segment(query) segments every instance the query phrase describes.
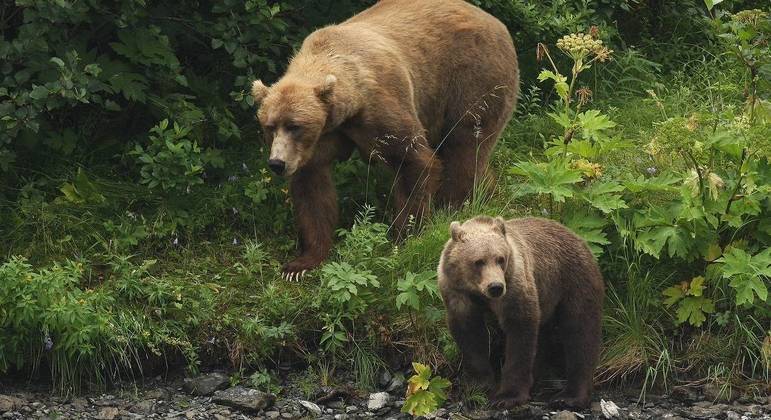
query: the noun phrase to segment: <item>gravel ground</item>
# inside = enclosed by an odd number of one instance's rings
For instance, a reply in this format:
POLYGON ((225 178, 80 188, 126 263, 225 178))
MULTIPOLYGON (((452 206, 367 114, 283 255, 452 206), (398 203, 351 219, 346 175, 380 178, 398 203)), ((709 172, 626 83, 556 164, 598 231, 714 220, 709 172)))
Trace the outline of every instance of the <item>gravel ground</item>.
MULTIPOLYGON (((142 387, 128 386, 109 394, 87 395, 71 398, 56 397, 45 391, 0 383, 0 419, 139 419, 143 418, 166 419, 292 419, 315 418, 340 420, 345 419, 368 418, 405 419, 410 417, 401 413, 405 385, 402 376, 381 378, 380 384, 382 391, 374 393, 358 393, 350 389, 319 388, 310 400, 303 399, 295 387, 288 385, 278 397, 242 386, 231 387, 228 376, 220 373, 209 373, 194 379, 152 380, 142 387)), ((598 391, 591 409, 580 412, 554 411, 542 403, 536 402, 512 411, 502 411, 466 408, 460 403, 451 402, 426 418, 433 419, 548 419, 563 420, 615 418, 624 419, 726 419, 730 420, 751 419, 771 419, 771 397, 753 397, 726 404, 713 403, 699 391, 682 388, 667 396, 648 396, 643 404, 637 404, 637 398, 606 391, 598 391)))

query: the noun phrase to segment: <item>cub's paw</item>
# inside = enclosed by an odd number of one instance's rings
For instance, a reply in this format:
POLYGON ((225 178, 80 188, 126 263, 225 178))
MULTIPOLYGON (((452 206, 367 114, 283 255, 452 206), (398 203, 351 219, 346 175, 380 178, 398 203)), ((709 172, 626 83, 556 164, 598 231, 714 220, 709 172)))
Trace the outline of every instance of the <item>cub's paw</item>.
POLYGON ((282 273, 282 278, 289 281, 298 281, 306 275, 306 273, 318 267, 322 261, 321 259, 313 257, 305 257, 301 256, 283 266, 282 273))

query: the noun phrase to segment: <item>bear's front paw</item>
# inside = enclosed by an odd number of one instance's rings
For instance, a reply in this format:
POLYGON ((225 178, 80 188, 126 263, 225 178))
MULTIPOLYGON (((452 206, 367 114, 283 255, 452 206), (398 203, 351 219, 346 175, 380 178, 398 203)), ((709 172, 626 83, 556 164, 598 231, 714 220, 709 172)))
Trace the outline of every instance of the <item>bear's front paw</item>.
POLYGON ((299 281, 309 271, 314 269, 320 265, 322 261, 322 258, 303 256, 301 256, 285 264, 282 270, 282 278, 291 281, 299 281))
POLYGON ((499 394, 491 399, 491 405, 498 409, 511 409, 515 407, 520 406, 527 403, 530 399, 529 393, 519 393, 511 396, 510 394, 505 395, 499 394))

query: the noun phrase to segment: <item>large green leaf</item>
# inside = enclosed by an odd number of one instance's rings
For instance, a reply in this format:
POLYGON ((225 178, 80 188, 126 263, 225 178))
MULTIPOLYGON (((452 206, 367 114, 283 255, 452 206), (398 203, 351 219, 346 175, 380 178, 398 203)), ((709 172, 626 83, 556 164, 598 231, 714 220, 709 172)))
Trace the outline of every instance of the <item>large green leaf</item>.
POLYGON ((575 190, 573 185, 583 180, 580 170, 568 167, 558 160, 554 160, 546 163, 520 162, 510 169, 510 173, 528 178, 528 182, 520 184, 520 188, 514 194, 521 196, 533 194, 546 194, 551 196, 555 202, 564 202, 566 198, 573 197, 575 190))

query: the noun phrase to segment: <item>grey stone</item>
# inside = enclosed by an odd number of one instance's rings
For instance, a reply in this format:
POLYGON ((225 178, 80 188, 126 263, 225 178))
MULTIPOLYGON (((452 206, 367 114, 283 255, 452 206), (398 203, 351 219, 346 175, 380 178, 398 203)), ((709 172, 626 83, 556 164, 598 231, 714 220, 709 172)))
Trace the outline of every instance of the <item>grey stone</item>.
POLYGON ((552 416, 551 415, 551 420, 577 420, 577 416, 571 411, 567 411, 563 410, 563 411, 558 412, 552 416))
POLYGON ((113 420, 121 414, 121 411, 116 407, 102 407, 94 418, 98 420, 113 420))
POLYGON ((155 402, 152 400, 144 400, 136 403, 129 408, 129 411, 136 413, 143 414, 149 414, 153 412, 155 407, 155 402))
POLYGON ((684 386, 677 386, 672 388, 671 397, 677 400, 686 402, 690 401, 694 401, 698 399, 698 395, 696 391, 690 387, 684 386))
POLYGON ((201 396, 208 396, 219 390, 227 388, 229 384, 229 377, 223 373, 213 372, 193 378, 185 378, 183 388, 189 394, 201 396))
POLYGON ((704 395, 705 399, 715 402, 730 402, 736 400, 740 394, 732 387, 722 387, 712 383, 707 383, 702 387, 702 391, 704 395))
POLYGON ((391 395, 386 392, 370 393, 367 405, 368 410, 372 411, 376 411, 388 406, 391 399, 391 395))
POLYGON ((321 415, 322 411, 321 407, 314 403, 309 401, 301 400, 300 399, 299 404, 307 410, 312 415, 317 417, 321 415))
POLYGON ((391 373, 388 370, 384 369, 380 374, 378 379, 378 383, 380 387, 384 387, 388 386, 391 381, 392 377, 391 373))
POLYGON ((350 405, 352 406, 348 406, 345 408, 345 412, 348 414, 354 413, 358 411, 358 407, 354 405, 350 405))
POLYGON ((335 409, 342 409, 344 406, 344 402, 340 400, 332 400, 334 401, 329 401, 326 405, 327 407, 335 409))
POLYGON ((730 411, 730 410, 724 413, 726 419, 729 420, 741 420, 742 416, 738 413, 734 411, 730 411))
POLYGON ((275 401, 275 395, 244 387, 237 386, 226 390, 216 391, 213 396, 212 401, 219 404, 235 408, 243 411, 255 413, 268 408, 272 406, 275 401))
POLYGON ((405 384, 405 378, 403 374, 398 373, 393 376, 386 389, 387 392, 393 392, 401 390, 405 384))
POLYGON ((280 413, 277 411, 267 411, 266 413, 265 411, 265 416, 270 419, 275 419, 279 417, 280 417, 280 413))
POLYGON ((159 400, 170 400, 172 395, 171 391, 165 388, 158 388, 147 391, 144 395, 145 398, 159 400))
POLYGON ((0 413, 3 413, 12 411, 17 410, 23 406, 25 402, 21 399, 13 396, 5 395, 0 395, 0 413))

